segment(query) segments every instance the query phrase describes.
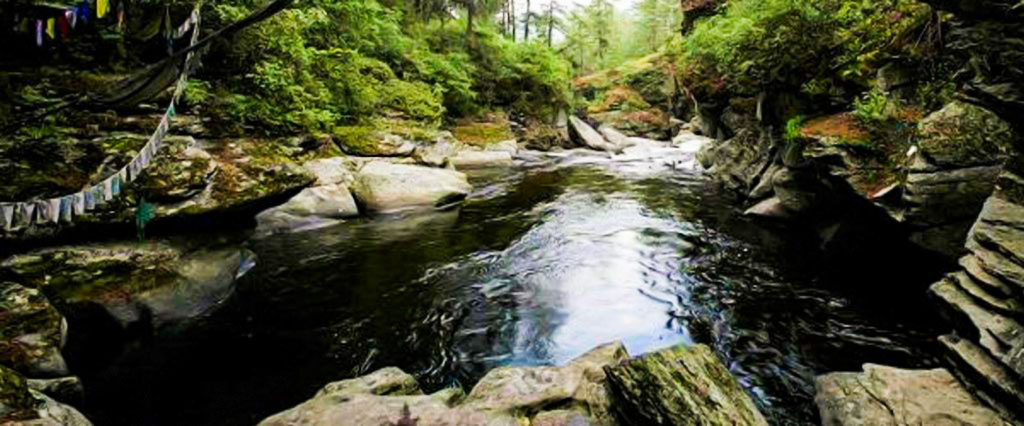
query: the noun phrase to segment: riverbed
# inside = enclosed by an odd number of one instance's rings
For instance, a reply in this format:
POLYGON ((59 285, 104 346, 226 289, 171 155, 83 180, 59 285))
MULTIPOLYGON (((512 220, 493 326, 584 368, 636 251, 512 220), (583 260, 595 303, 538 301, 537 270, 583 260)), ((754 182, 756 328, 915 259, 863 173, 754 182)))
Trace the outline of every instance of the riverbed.
POLYGON ((934 279, 903 247, 880 247, 876 259, 826 259, 811 233, 742 216, 734 197, 719 187, 694 164, 695 146, 673 147, 653 143, 616 156, 588 151, 520 154, 518 167, 469 172, 476 190, 462 206, 442 211, 407 213, 351 221, 332 227, 249 240, 258 260, 227 305, 197 328, 135 344, 115 361, 81 371, 88 398, 83 411, 99 425, 248 425, 309 398, 324 384, 394 365, 412 374, 430 391, 449 386, 471 387, 490 368, 506 365, 560 365, 600 344, 620 339, 633 356, 673 345, 702 343, 713 347, 775 424, 815 424, 814 375, 840 370, 858 370, 865 361, 904 367, 930 367, 938 362, 928 354, 937 324, 919 287, 934 279), (896 271, 890 252, 901 253, 896 271))

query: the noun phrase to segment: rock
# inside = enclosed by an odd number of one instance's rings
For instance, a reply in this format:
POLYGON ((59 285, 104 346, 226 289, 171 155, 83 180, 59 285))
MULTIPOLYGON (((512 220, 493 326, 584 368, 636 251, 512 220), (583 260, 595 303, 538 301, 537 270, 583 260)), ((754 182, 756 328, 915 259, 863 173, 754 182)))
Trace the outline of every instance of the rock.
POLYGON ((491 151, 506 152, 514 156, 518 152, 519 148, 517 142, 514 140, 507 140, 492 144, 486 147, 486 151, 491 151))
POLYGON ((996 358, 1004 358, 1011 353, 1012 349, 1024 347, 1024 330, 1019 322, 1009 317, 1001 315, 980 305, 968 294, 955 284, 954 280, 947 278, 933 285, 929 291, 941 304, 944 309, 943 315, 966 335, 979 339, 982 346, 988 349, 996 358))
POLYGON ((913 169, 920 172, 994 165, 1002 163, 1006 159, 1015 139, 1010 125, 992 112, 980 107, 959 101, 955 101, 927 117, 920 123, 919 152, 925 162, 915 162, 913 169))
POLYGON ((816 175, 813 171, 793 169, 786 167, 779 167, 772 176, 766 172, 762 180, 770 178, 773 190, 782 205, 789 211, 798 216, 810 213, 825 204, 825 196, 830 192, 828 187, 817 179, 816 175))
POLYGON ((27 379, 27 383, 28 387, 53 398, 63 403, 74 404, 78 404, 85 400, 84 388, 80 379, 76 375, 52 379, 27 379))
POLYGON ((12 426, 92 426, 90 422, 79 412, 72 407, 62 404, 43 394, 28 387, 26 380, 17 373, 0 365, 0 423, 12 426))
POLYGON ((691 132, 696 135, 702 136, 706 136, 704 130, 703 121, 699 115, 695 115, 689 122, 691 132))
POLYGON ((687 152, 695 153, 700 151, 701 148, 707 144, 712 143, 712 139, 700 136, 692 132, 682 131, 672 140, 672 145, 687 152))
POLYGON ((456 171, 401 164, 393 164, 381 161, 374 161, 365 165, 356 175, 356 181, 352 188, 353 194, 359 203, 369 211, 386 213, 405 209, 438 207, 452 204, 465 199, 472 189, 465 175, 456 171))
POLYGON ((23 374, 34 377, 56 377, 68 375, 69 371, 61 352, 65 343, 67 323, 39 290, 8 282, 0 282, 0 363, 13 368, 23 374))
POLYGON ((255 257, 250 251, 236 247, 190 252, 167 244, 154 243, 115 243, 45 249, 11 257, 0 264, 0 271, 10 274, 30 287, 40 289, 63 312, 87 312, 98 306, 123 329, 156 330, 187 325, 217 310, 233 293, 236 279, 251 268, 255 257))
POLYGON ((423 395, 415 378, 399 369, 394 367, 388 367, 357 378, 330 383, 317 393, 317 397, 329 395, 351 395, 366 394, 396 396, 423 395))
POLYGON ((334 158, 318 159, 309 161, 303 164, 303 168, 311 175, 315 178, 312 186, 323 186, 340 184, 347 185, 351 185, 354 181, 354 176, 352 171, 355 167, 354 161, 344 157, 332 157, 334 158))
POLYGON ((462 151, 468 149, 467 145, 457 140, 448 132, 442 132, 440 136, 432 143, 419 146, 416 150, 414 157, 418 163, 424 165, 432 167, 444 167, 448 166, 450 158, 455 156, 462 151))
POLYGON ((721 142, 708 143, 697 153, 697 159, 705 169, 713 169, 715 178, 721 181, 727 188, 747 194, 758 184, 771 164, 773 158, 770 140, 766 137, 747 130, 742 130, 734 138, 721 142))
POLYGON ((573 115, 570 119, 570 132, 573 137, 577 139, 580 144, 594 150, 615 153, 619 152, 620 148, 615 145, 610 143, 599 133, 588 124, 573 115))
POLYGON ((606 141, 617 147, 618 151, 628 148, 636 144, 630 137, 615 129, 606 125, 602 125, 598 130, 600 134, 604 137, 606 141))
POLYGON ((656 425, 768 425, 767 421, 758 410, 753 400, 743 389, 729 371, 707 346, 697 345, 691 348, 678 346, 643 356, 605 369, 608 376, 617 409, 621 418, 632 420, 635 424, 656 425))
POLYGON ((257 217, 257 235, 264 235, 295 230, 306 230, 337 223, 339 219, 349 218, 359 216, 360 212, 352 195, 347 185, 343 184, 332 184, 307 188, 284 204, 261 213, 257 217))
POLYGON ((983 400, 996 409, 1006 418, 1013 418, 1024 411, 1024 388, 1018 376, 1004 365, 995 359, 984 349, 961 337, 950 335, 939 336, 939 340, 946 352, 946 358, 957 374, 971 389, 975 396, 983 400))
POLYGON ((342 151, 349 155, 371 157, 404 157, 411 156, 417 148, 416 144, 398 135, 381 131, 374 131, 367 135, 360 135, 353 137, 338 137, 335 139, 342 151))
POLYGON ((920 370, 904 370, 866 363, 863 373, 832 373, 816 378, 816 400, 824 426, 861 425, 984 425, 1000 426, 1009 424, 992 410, 982 405, 969 394, 946 369, 920 370))
POLYGON ((611 415, 603 368, 623 361, 629 356, 620 342, 597 348, 563 367, 512 367, 495 369, 482 379, 468 397, 459 389, 447 389, 424 396, 414 378, 395 368, 387 368, 363 377, 329 384, 312 399, 263 421, 259 425, 378 425, 415 424, 419 426, 468 425, 518 426, 523 424, 542 425, 617 425, 611 415), (560 407, 550 411, 549 403, 560 407))
POLYGON ((497 167, 509 167, 514 164, 512 156, 509 152, 499 151, 478 151, 466 150, 458 153, 453 157, 450 158, 450 163, 458 169, 484 168, 497 167))
POLYGON ((751 216, 757 216, 776 219, 789 219, 793 217, 793 215, 786 207, 778 197, 771 197, 762 201, 748 209, 744 213, 744 215, 751 216))

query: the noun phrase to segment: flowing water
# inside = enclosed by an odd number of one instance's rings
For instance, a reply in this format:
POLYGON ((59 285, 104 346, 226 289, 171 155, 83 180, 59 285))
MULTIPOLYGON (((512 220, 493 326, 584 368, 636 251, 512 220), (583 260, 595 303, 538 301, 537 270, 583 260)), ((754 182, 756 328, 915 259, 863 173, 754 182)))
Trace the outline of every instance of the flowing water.
POLYGON ((904 251, 895 267, 884 259, 856 259, 851 269, 819 256, 815 240, 800 232, 744 218, 735 209, 735 201, 693 167, 693 149, 651 147, 614 158, 589 152, 530 156, 521 168, 472 174, 477 191, 457 210, 354 221, 329 228, 250 241, 260 262, 240 283, 235 299, 201 328, 178 336, 137 343, 111 364, 82 373, 89 395, 85 410, 101 425, 245 425, 308 399, 326 383, 394 365, 417 376, 428 391, 454 385, 469 387, 492 367, 504 365, 560 365, 602 343, 621 339, 633 356, 673 345, 704 343, 713 347, 776 424, 816 424, 812 377, 829 371, 858 369, 866 361, 916 368, 935 364, 927 349, 936 331, 920 286, 928 277, 904 251))

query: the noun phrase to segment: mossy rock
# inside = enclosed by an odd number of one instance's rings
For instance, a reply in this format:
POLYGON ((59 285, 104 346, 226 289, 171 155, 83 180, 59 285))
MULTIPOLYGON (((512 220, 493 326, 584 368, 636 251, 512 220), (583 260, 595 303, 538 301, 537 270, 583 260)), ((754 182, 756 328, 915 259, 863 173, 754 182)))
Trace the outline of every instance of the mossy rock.
POLYGON ((918 143, 923 154, 933 163, 940 168, 958 168, 997 164, 1005 160, 1013 148, 1016 137, 1010 125, 991 111, 977 106, 957 101, 930 115, 921 122, 918 143))
POLYGON ((603 113, 593 114, 589 116, 604 125, 614 128, 629 136, 660 140, 669 140, 673 136, 673 127, 671 123, 671 116, 666 112, 656 108, 634 112, 614 111, 603 113))
POLYGON ((43 402, 36 399, 29 390, 26 379, 15 371, 0 365, 0 423, 15 422, 35 419, 39 418, 37 411, 43 402))
POLYGON ((702 344, 689 348, 679 346, 649 354, 622 364, 605 368, 615 399, 616 407, 622 418, 637 424, 658 425, 762 425, 768 424, 750 397, 710 348, 702 344))
POLYGON ((39 290, 22 286, 12 282, 0 282, 0 363, 13 368, 22 373, 37 377, 49 377, 65 375, 69 373, 65 362, 61 354, 66 330, 66 324, 63 318, 39 290))
POLYGON ((164 243, 114 243, 110 244, 52 248, 14 256, 0 264, 0 274, 42 291, 59 309, 72 317, 100 306, 124 329, 144 321, 147 329, 187 323, 212 311, 232 294, 236 277, 245 271, 253 256, 248 251, 234 247, 210 250, 190 251, 164 243))
POLYGON ((457 140, 468 145, 480 147, 485 147, 495 143, 515 139, 515 135, 512 132, 506 119, 502 118, 497 118, 492 120, 480 121, 465 120, 459 123, 450 130, 457 140))

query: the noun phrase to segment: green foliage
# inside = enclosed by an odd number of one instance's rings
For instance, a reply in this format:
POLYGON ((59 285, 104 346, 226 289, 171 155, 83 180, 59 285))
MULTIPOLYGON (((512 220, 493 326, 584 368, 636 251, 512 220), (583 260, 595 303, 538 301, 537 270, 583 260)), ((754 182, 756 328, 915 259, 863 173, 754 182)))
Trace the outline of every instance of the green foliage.
POLYGON ((891 116, 894 107, 885 93, 879 89, 875 89, 866 93, 854 101, 854 116, 864 124, 868 125, 880 123, 887 121, 891 116))
MULTIPOLYGON (((440 22, 418 22, 405 15, 402 3, 389 7, 375 0, 313 0, 304 2, 247 31, 228 44, 219 45, 211 76, 227 93, 213 100, 234 120, 273 132, 330 131, 340 125, 353 125, 380 116, 396 116, 435 124, 447 118, 469 115, 490 108, 516 109, 527 114, 541 114, 567 104, 567 65, 546 46, 515 44, 501 36, 486 22, 479 25, 474 34, 479 41, 470 48, 461 29, 463 25, 440 22)), ((238 19, 255 5, 255 0, 233 0, 215 5, 215 19, 223 23, 238 19)))
POLYGON ((844 81, 865 87, 882 60, 894 55, 910 57, 922 54, 915 50, 915 44, 904 42, 912 32, 920 27, 928 16, 927 7, 911 0, 864 1, 860 0, 734 0, 729 2, 722 14, 700 21, 683 42, 679 63, 684 84, 705 96, 716 94, 724 90, 740 93, 749 93, 767 89, 785 90, 797 89, 811 95, 835 95, 840 93, 844 81))
POLYGON ((802 138, 803 125, 806 120, 806 116, 799 115, 790 119, 786 123, 784 137, 786 141, 793 141, 802 138))

